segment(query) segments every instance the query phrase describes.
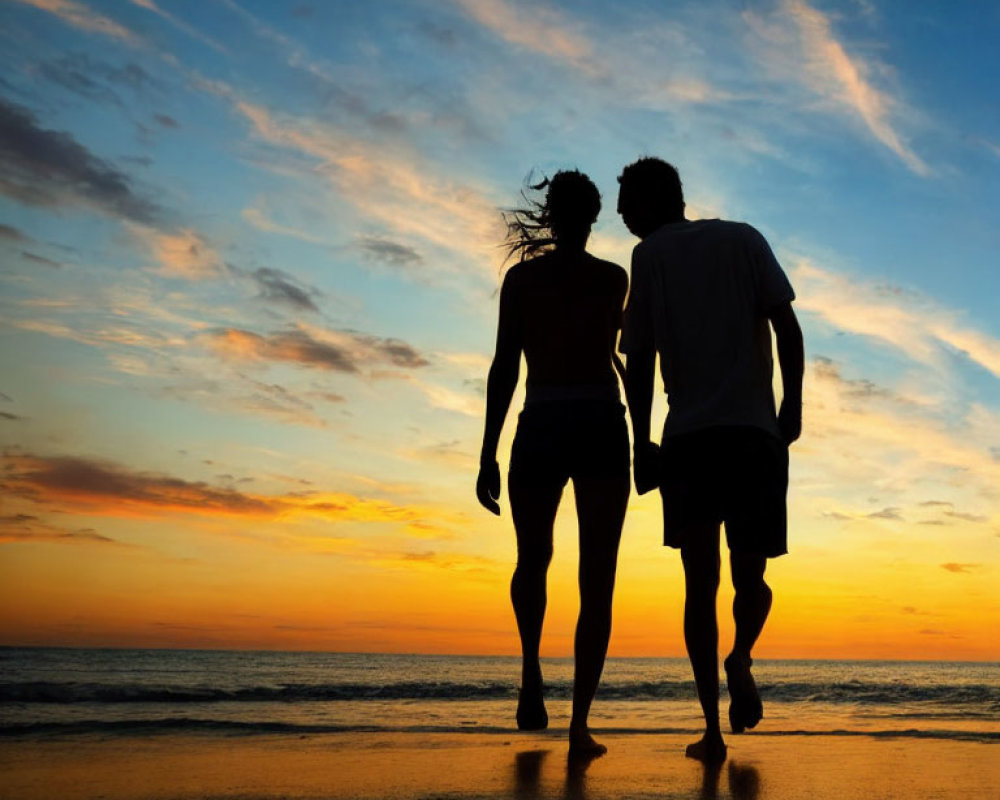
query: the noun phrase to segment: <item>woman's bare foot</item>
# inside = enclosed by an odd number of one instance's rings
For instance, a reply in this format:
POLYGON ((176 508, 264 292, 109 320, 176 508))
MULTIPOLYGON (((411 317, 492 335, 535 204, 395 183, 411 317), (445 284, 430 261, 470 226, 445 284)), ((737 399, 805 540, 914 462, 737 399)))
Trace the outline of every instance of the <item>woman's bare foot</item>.
POLYGON ((603 755, 607 752, 607 747, 594 739, 587 727, 571 724, 569 734, 569 754, 574 757, 594 758, 603 755))
POLYGON ((531 731, 547 729, 548 723, 548 717, 544 702, 542 685, 523 688, 519 691, 519 696, 516 717, 518 729, 531 731))
POLYGON ((748 728, 753 729, 763 716, 763 708, 755 682, 751 672, 752 659, 747 656, 740 656, 734 652, 725 659, 724 663, 727 679, 727 685, 731 700, 729 710, 729 717, 731 728, 734 733, 741 733, 748 728))
POLYGON ((715 764, 722 763, 727 758, 727 748, 720 734, 713 735, 706 733, 702 739, 686 747, 686 756, 707 764, 715 764))

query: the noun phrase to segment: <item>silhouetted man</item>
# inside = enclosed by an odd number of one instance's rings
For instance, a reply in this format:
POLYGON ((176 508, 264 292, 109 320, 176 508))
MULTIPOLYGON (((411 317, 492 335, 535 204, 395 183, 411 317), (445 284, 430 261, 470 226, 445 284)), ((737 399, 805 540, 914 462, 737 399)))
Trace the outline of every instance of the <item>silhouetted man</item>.
POLYGON ((720 567, 719 524, 725 524, 734 588, 735 642, 725 664, 731 701, 728 718, 735 733, 754 727, 764 714, 751 671, 751 652, 771 608, 771 591, 764 579, 766 559, 786 553, 787 446, 801 434, 802 335, 791 305, 795 293, 762 235, 748 224, 717 220, 686 221, 681 182, 675 167, 657 158, 643 158, 622 170, 618 209, 628 229, 643 240, 633 250, 630 294, 625 313, 620 348, 627 356, 626 389, 633 421, 635 482, 640 493, 659 485, 663 503, 665 544, 681 550, 686 582, 684 634, 706 723, 705 737, 687 748, 687 756, 715 763, 727 756, 718 717, 718 631, 715 607, 720 567), (655 357, 657 353, 669 406, 660 449, 650 442, 650 415, 655 357), (772 387, 771 326, 775 331, 784 398, 777 414, 772 387))

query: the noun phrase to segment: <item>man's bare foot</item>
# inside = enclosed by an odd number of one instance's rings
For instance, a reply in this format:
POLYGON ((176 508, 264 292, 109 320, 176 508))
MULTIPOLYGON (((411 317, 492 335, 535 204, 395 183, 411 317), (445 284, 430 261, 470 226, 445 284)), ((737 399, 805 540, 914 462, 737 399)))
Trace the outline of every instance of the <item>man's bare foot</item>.
POLYGON ((520 689, 516 717, 517 725, 519 730, 545 730, 548 725, 548 717, 544 702, 542 685, 520 689))
POLYGON ((729 710, 729 719, 733 733, 741 733, 748 728, 753 729, 763 716, 763 708, 755 682, 751 672, 752 659, 732 653, 723 661, 727 677, 727 685, 731 700, 729 710))
POLYGON ((713 736, 707 733, 702 739, 686 747, 686 756, 707 764, 718 764, 724 762, 727 756, 727 748, 720 734, 713 736))
POLYGON ((595 758, 607 753, 607 747, 594 739, 586 726, 575 726, 571 724, 569 734, 569 754, 574 757, 595 758))

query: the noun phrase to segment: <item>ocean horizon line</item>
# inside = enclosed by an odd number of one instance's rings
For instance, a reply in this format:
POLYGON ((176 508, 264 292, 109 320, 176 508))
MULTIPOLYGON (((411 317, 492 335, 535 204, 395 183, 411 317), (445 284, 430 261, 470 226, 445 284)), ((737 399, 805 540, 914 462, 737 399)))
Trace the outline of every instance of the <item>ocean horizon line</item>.
MULTIPOLYGON (((383 650, 325 650, 251 647, 180 647, 158 646, 102 645, 93 646, 73 645, 0 644, 0 651, 12 650, 118 652, 130 651, 137 652, 219 653, 323 655, 358 656, 387 656, 407 658, 502 659, 520 660, 520 655, 509 653, 475 653, 419 652, 383 650)), ((957 664, 1000 665, 1000 659, 889 658, 885 657, 815 657, 809 656, 775 657, 760 656, 755 658, 756 662, 837 663, 899 664, 957 664)), ((687 655, 609 655, 607 660, 648 661, 687 660, 687 655)), ((557 656, 543 655, 542 661, 573 661, 573 654, 557 656)))

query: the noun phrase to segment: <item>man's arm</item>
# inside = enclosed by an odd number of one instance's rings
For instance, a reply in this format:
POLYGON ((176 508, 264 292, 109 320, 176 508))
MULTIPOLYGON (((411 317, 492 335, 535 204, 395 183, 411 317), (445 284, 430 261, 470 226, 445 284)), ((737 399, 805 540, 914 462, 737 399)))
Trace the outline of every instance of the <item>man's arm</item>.
POLYGON ((635 486, 640 495, 647 492, 659 485, 659 467, 658 446, 650 442, 650 422, 656 350, 654 344, 654 328, 651 312, 651 300, 647 266, 638 252, 638 247, 632 251, 631 284, 627 305, 624 313, 620 349, 628 357, 624 385, 633 430, 633 469, 635 486))
POLYGON ((804 345, 802 332, 790 302, 777 305, 770 313, 769 317, 774 330, 783 389, 783 397, 778 416, 778 424, 787 445, 800 438, 802 422, 802 388, 804 369, 804 345))
POLYGON ((624 384, 627 401, 632 422, 634 454, 633 460, 635 485, 639 494, 643 494, 659 485, 658 447, 650 441, 650 420, 654 377, 655 351, 651 349, 630 351, 627 355, 627 364, 624 384))

